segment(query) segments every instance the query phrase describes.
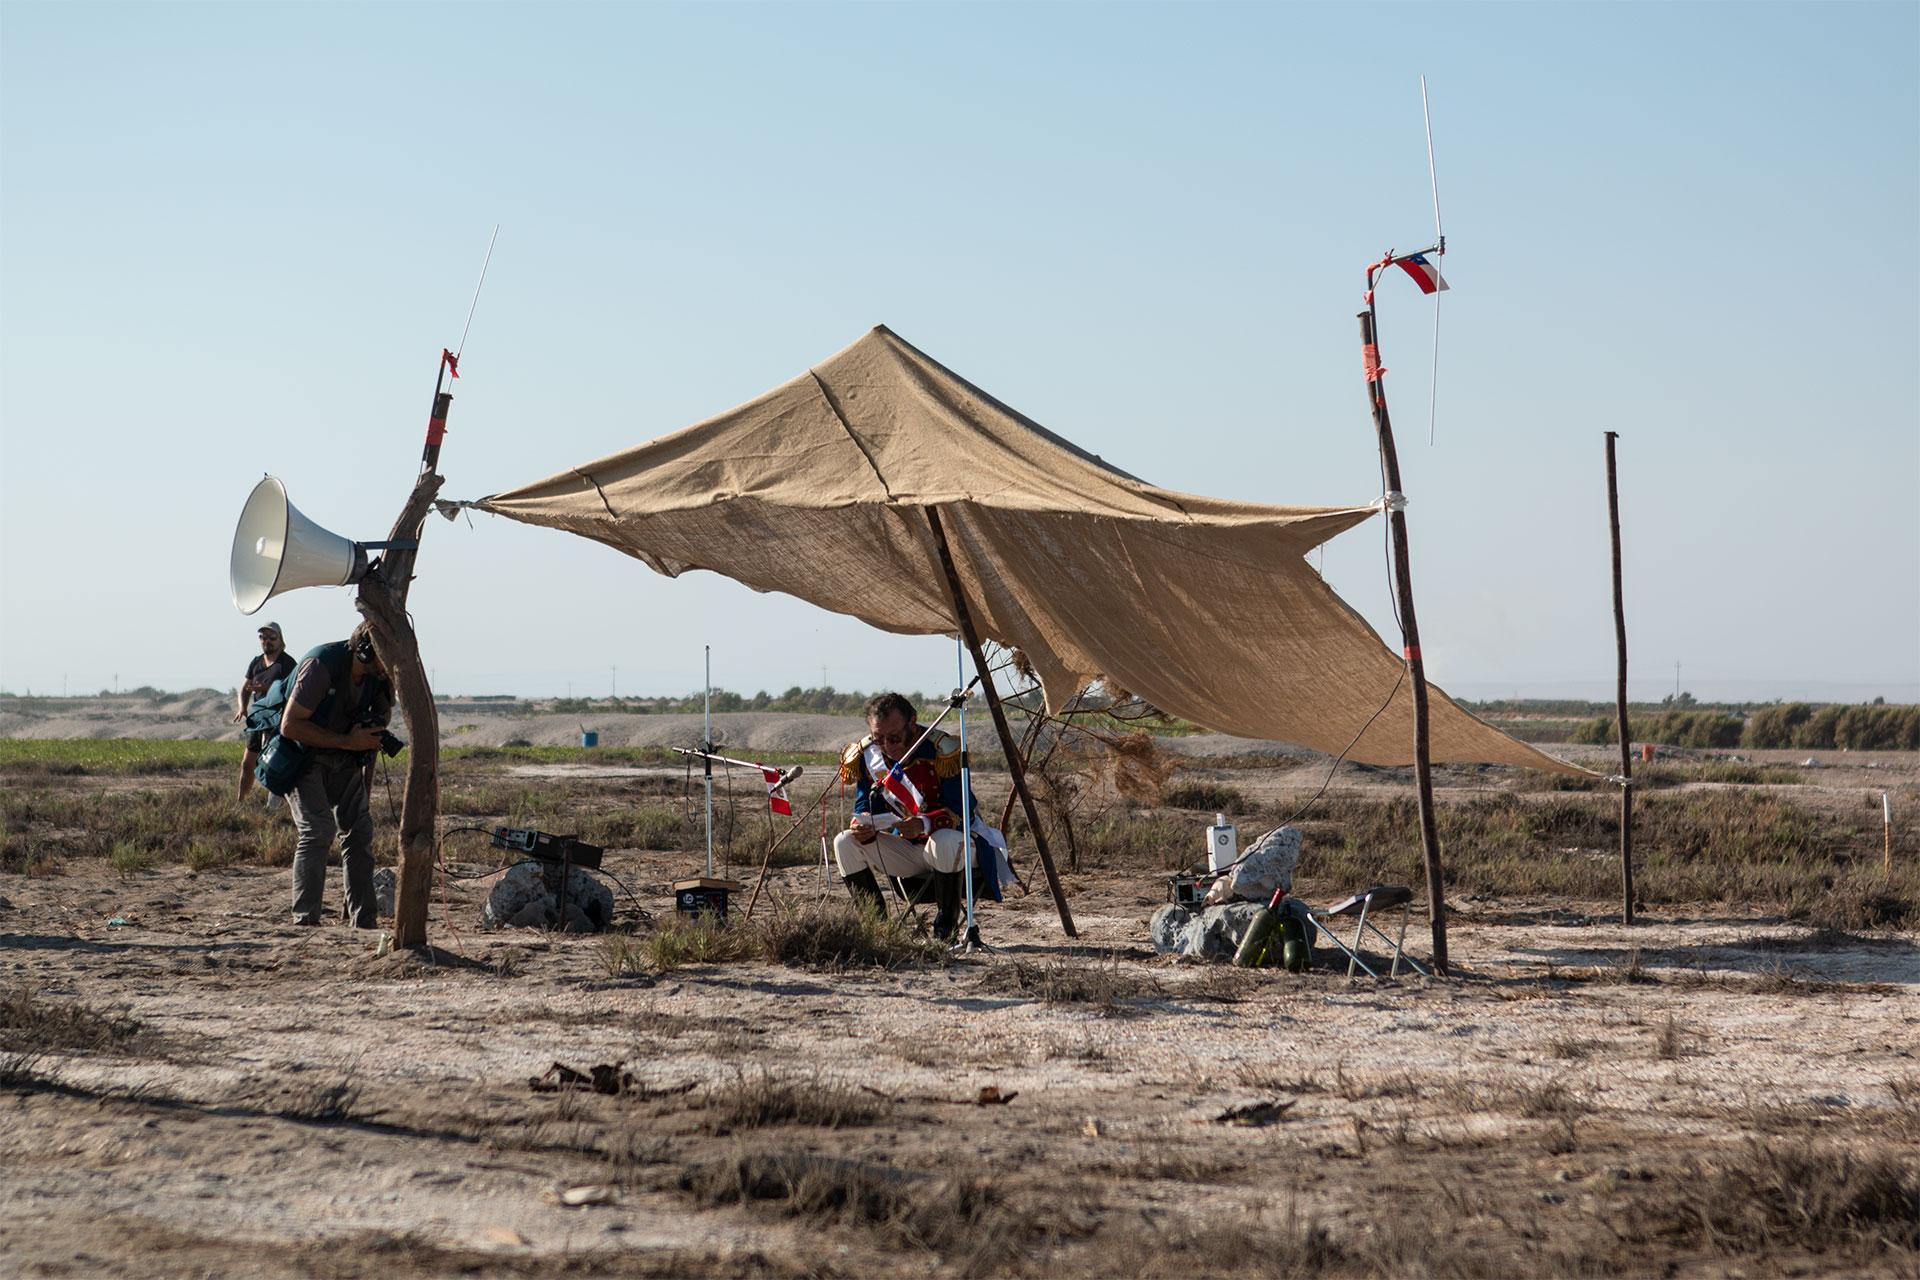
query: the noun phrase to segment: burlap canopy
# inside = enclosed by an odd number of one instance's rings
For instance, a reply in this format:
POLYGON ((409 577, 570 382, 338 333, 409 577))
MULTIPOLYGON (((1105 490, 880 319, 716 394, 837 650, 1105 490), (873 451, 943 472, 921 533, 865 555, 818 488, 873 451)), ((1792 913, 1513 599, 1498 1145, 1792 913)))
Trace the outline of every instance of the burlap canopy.
MULTIPOLYGON (((670 576, 707 568, 762 591, 782 592, 899 634, 953 634, 958 626, 926 508, 937 508, 980 634, 1026 653, 1054 709, 1102 676, 1172 714, 1229 735, 1284 740, 1381 766, 1412 762, 1412 696, 1400 657, 1323 582, 1304 557, 1315 546, 1372 515, 1379 506, 1276 507, 1187 495, 1147 485, 1049 433, 879 326, 814 369, 739 407, 699 424, 473 504, 486 511, 602 541, 670 576)), ((1436 689, 1431 692, 1431 758, 1440 761, 1477 761, 1581 772, 1475 719, 1436 689)))

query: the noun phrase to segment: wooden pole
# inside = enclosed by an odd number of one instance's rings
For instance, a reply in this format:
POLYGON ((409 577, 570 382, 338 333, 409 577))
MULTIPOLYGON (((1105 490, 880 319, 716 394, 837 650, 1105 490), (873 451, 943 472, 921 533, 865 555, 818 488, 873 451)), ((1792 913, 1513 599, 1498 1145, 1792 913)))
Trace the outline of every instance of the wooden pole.
POLYGON ((1057 873, 1035 805, 1028 790, 1017 748, 989 670, 982 646, 974 626, 950 547, 937 511, 927 506, 926 512, 953 601, 959 629, 975 663, 995 726, 1009 766, 1013 787, 1023 806, 1043 869, 1065 933, 1077 938, 1078 934, 1057 873))
MULTIPOLYGON (((1429 905, 1434 971, 1445 976, 1448 966, 1442 862, 1433 808, 1429 744, 1428 697, 1410 578, 1410 562, 1405 513, 1388 502, 1399 616, 1406 660, 1411 679, 1415 719, 1415 774, 1429 905)), ((1373 270, 1368 273, 1367 310, 1359 314, 1367 390, 1380 447, 1387 490, 1392 496, 1401 493, 1399 468, 1384 391, 1384 370, 1379 361, 1373 293, 1373 270)))
MULTIPOLYGON (((394 947, 423 946, 428 941, 426 928, 437 827, 438 789, 438 716, 405 605, 418 548, 388 550, 383 556, 377 574, 369 574, 360 584, 356 606, 371 624, 375 648, 391 682, 409 732, 408 774, 403 795, 399 839, 400 868, 395 899, 394 947)), ((444 478, 424 469, 393 528, 391 539, 417 541, 444 478)))
POLYGON ((1623 894, 1623 923, 1634 924, 1634 895, 1632 853, 1632 821, 1631 756, 1627 685, 1628 653, 1623 601, 1622 564, 1615 442, 1618 433, 1606 431, 1605 442, 1611 545, 1613 602, 1617 647, 1617 717, 1621 759, 1620 842, 1623 894))
POLYGON ((398 837, 400 864, 395 900, 394 947, 424 946, 437 835, 439 734, 433 697, 406 609, 420 534, 444 479, 436 471, 452 395, 443 389, 448 369, 457 357, 442 351, 420 469, 413 491, 394 525, 389 541, 410 541, 414 546, 386 550, 377 569, 360 582, 356 606, 371 624, 375 646, 409 730, 409 761, 398 837))

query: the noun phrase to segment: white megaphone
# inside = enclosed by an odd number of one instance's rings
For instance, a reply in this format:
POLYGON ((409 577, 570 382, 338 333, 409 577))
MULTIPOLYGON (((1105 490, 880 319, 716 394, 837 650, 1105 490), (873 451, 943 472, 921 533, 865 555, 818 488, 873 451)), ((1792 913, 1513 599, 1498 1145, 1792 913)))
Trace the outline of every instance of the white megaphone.
POLYGON ((354 542, 313 523, 288 501, 283 483, 268 475, 251 492, 238 523, 230 557, 230 587, 234 605, 243 614, 252 615, 272 596, 300 587, 345 585, 360 581, 368 572, 367 550, 418 546, 416 542, 354 542))

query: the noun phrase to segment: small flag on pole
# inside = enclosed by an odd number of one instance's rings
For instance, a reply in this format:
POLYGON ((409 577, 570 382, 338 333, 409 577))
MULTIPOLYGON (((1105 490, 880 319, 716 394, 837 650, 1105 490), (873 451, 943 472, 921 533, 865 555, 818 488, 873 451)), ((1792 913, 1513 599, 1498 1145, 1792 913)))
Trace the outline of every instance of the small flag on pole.
POLYGON ((1423 294, 1432 294, 1439 291, 1450 289, 1440 272, 1438 265, 1424 254, 1413 254, 1399 261, 1399 265, 1414 279, 1423 294))
POLYGON ((789 817, 792 812, 790 801, 786 793, 780 770, 762 766, 763 778, 768 786, 770 807, 773 813, 789 817))

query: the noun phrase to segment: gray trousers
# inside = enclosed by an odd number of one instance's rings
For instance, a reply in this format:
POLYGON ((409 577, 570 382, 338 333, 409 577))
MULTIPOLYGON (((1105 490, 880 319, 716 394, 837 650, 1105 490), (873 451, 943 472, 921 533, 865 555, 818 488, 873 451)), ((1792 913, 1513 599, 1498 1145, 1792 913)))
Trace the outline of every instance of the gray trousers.
POLYGON ((333 752, 321 752, 287 797, 298 833, 293 865, 292 911, 296 916, 321 914, 327 853, 336 834, 342 834, 345 889, 343 916, 356 927, 374 929, 378 923, 372 856, 373 826, 362 767, 355 756, 333 752))

